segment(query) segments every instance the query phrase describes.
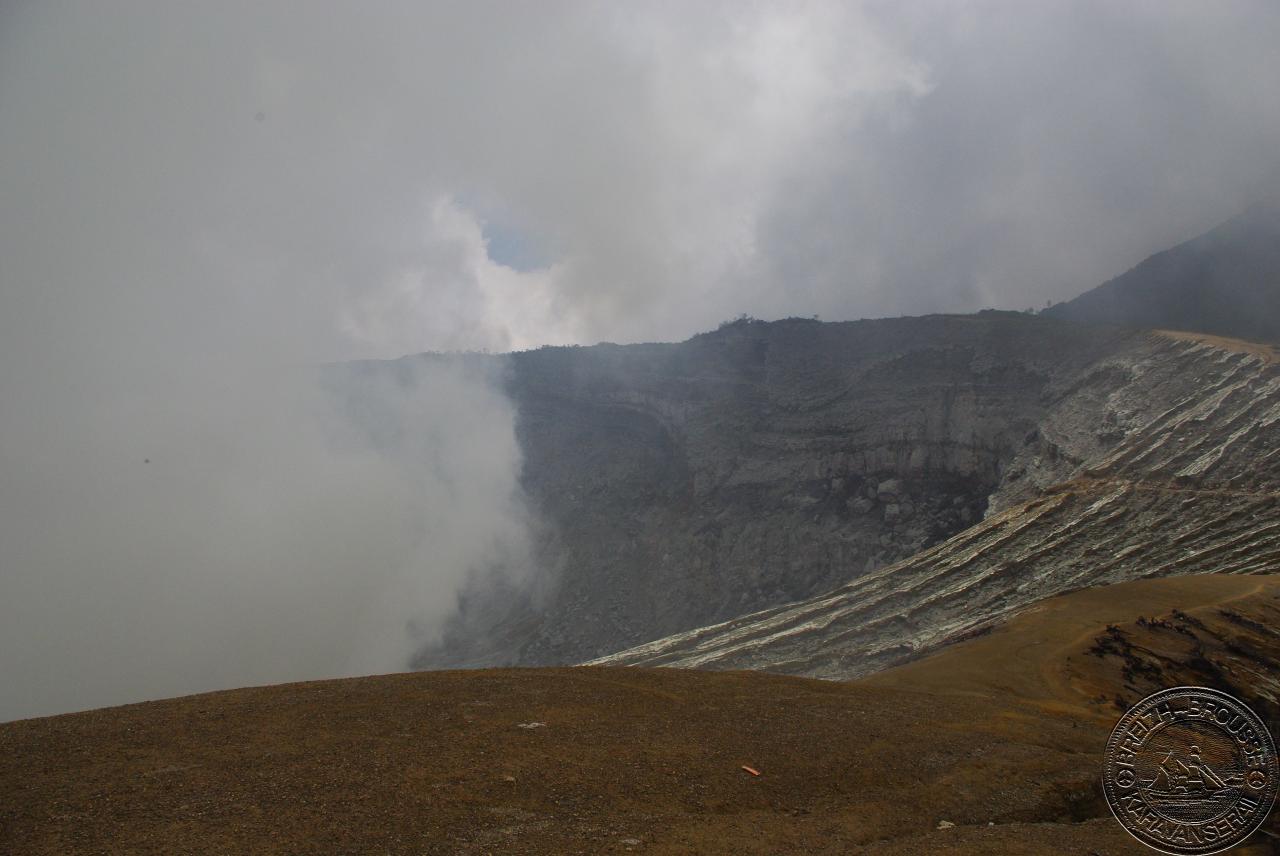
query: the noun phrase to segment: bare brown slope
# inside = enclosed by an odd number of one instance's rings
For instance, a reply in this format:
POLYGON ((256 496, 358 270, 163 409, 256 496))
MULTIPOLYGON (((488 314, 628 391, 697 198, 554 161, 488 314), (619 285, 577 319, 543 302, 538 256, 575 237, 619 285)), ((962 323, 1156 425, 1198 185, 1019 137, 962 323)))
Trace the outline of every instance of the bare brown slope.
POLYGON ((1097 790, 1099 751, 1118 713, 1115 697, 1128 701, 1160 683, 1210 681, 1247 697, 1275 723, 1274 680, 1280 673, 1280 578, 1207 576, 1125 584, 1050 600, 990 634, 870 679, 844 684, 751 673, 595 668, 427 673, 238 690, 0 725, 0 853, 610 853, 978 853, 1111 854, 1144 852, 1111 820, 1097 790))
POLYGON ((1207 575, 1132 582, 1095 588, 1044 600, 990 633, 954 645, 939 654, 864 678, 858 685, 951 694, 968 693, 1015 697, 1048 710, 1101 716, 1109 720, 1143 696, 1165 686, 1190 683, 1214 686, 1236 695, 1268 714, 1280 689, 1280 670, 1271 670, 1280 634, 1280 575, 1207 575))

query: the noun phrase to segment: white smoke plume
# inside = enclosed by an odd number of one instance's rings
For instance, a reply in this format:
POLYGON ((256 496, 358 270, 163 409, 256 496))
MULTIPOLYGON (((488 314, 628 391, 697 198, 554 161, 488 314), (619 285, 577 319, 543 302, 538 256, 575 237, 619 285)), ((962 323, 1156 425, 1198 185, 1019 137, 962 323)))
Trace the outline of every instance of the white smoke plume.
POLYGON ((0 720, 240 685, 405 670, 415 649, 439 629, 468 577, 497 568, 519 574, 529 569, 524 511, 517 482, 520 465, 511 405, 493 379, 448 363, 417 363, 402 382, 369 378, 362 387, 358 411, 324 392, 315 372, 235 359, 211 372, 205 365, 163 356, 156 365, 97 371, 86 365, 16 399, 7 383, 0 496, 0 557, 5 597, 0 598, 0 720))
POLYGON ((504 564, 523 574, 527 546, 512 409, 496 379, 435 362, 361 414, 334 407, 308 366, 453 348, 501 352, 549 343, 678 339, 738 315, 843 318, 1033 306, 1069 298, 1156 252, 1233 216, 1280 181, 1280 100, 1274 97, 1280 6, 1259 0, 1212 2, 663 2, 167 2, 12 2, 0 3, 0 719, 229 685, 401 667, 405 647, 436 630, 466 575, 504 564))

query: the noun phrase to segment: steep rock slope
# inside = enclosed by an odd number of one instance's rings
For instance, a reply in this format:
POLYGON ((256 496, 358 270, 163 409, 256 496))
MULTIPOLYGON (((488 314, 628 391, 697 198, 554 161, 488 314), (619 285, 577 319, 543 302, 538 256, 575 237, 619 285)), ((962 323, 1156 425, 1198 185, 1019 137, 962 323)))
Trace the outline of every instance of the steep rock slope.
POLYGON ((677 632, 816 594, 932 546, 981 519, 1007 465, 1027 444, 1049 407, 1085 368, 1142 340, 1141 334, 1106 332, 1010 312, 828 324, 799 319, 772 323, 741 321, 678 344, 543 349, 506 357, 507 386, 518 408, 526 493, 542 524, 541 558, 546 586, 534 593, 470 591, 442 644, 422 653, 418 666, 571 663, 677 632))
POLYGON ((670 637, 598 660, 602 663, 761 669, 833 679, 869 674, 980 631, 1045 597, 1078 588, 1139 578, 1190 574, 1275 572, 1280 566, 1280 368, 1256 347, 1192 337, 1154 334, 1122 351, 1105 357, 1065 388, 1035 436, 1015 458, 992 502, 997 510, 977 526, 901 562, 858 577, 824 595, 670 637), (1068 479, 1042 490, 1038 485, 1068 479))
POLYGON ((1280 206, 1258 206, 1198 237, 1146 259, 1131 270, 1070 301, 1045 310, 1048 314, 1065 319, 1098 324, 1118 324, 1133 327, 1191 330, 1269 342, 1280 341, 1280 206))

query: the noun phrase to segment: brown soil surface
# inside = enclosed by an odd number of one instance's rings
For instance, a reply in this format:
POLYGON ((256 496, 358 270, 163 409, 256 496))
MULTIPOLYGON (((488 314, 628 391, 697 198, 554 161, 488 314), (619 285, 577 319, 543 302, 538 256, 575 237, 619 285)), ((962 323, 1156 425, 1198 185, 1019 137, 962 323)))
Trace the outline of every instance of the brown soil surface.
MULTIPOLYGON (((244 689, 0 725, 0 852, 20 854, 117 853, 551 854, 640 853, 1097 854, 1150 853, 1121 830, 1105 808, 1098 779, 1102 746, 1122 707, 1160 686, 1202 682, 1244 697, 1276 730, 1280 679, 1280 578, 1223 576, 1141 581, 1046 600, 994 632, 868 679, 844 684, 761 674, 594 668, 434 672, 244 689)), ((1275 821, 1235 853, 1269 853, 1275 821)))
POLYGON ((1268 363, 1274 363, 1280 360, 1280 354, 1272 345, 1228 337, 1195 332, 1160 329, 1153 332, 1159 335, 1171 339, 1199 342, 1233 352, 1251 354, 1260 358, 1268 363))

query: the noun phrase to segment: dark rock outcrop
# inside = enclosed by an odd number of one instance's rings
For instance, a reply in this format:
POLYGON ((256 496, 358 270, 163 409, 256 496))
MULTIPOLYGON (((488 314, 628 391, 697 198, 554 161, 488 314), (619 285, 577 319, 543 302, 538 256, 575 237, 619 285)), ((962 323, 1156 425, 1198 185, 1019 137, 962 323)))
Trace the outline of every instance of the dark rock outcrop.
POLYGON ((1195 331, 1265 342, 1280 342, 1280 207, 1258 206, 1196 238, 1152 256, 1129 271, 1065 303, 1046 309, 1045 314, 1078 322, 1195 331))
POLYGON ((726 668, 754 668, 832 678, 861 676, 914 658, 990 626, 1044 598, 1079 588, 1148 577, 1212 573, 1274 573, 1280 569, 1280 366, 1251 347, 1154 334, 1102 359, 1065 387, 1026 446, 1014 458, 991 502, 996 511, 975 527, 902 562, 860 577, 817 597, 670 637, 600 660, 607 663, 726 668))
POLYGON ((741 321, 678 344, 549 348, 504 357, 509 390, 518 408, 518 432, 525 455, 523 486, 544 527, 540 550, 547 586, 531 595, 469 593, 442 644, 422 653, 419 666, 570 663, 822 592, 929 548, 982 519, 989 497, 1060 395, 1088 368, 1129 346, 1136 334, 1098 331, 1021 314, 992 312, 971 316, 938 316, 843 323, 741 321))
POLYGON ((359 367, 358 373, 396 376, 420 360, 460 360, 501 376, 517 409, 517 432, 524 455, 522 486, 537 522, 537 572, 522 586, 477 577, 445 633, 415 661, 420 667, 569 664, 641 645, 608 661, 765 668, 828 676, 859 674, 920 654, 1055 592, 1138 576, 1269 567, 1274 555, 1264 519, 1280 482, 1274 407, 1277 380, 1269 347, 1131 329, 1169 326, 1274 340, 1280 332, 1280 212, 1258 208, 1040 316, 1002 312, 836 323, 740 320, 682 343, 547 348, 503 356, 423 356, 359 367))

